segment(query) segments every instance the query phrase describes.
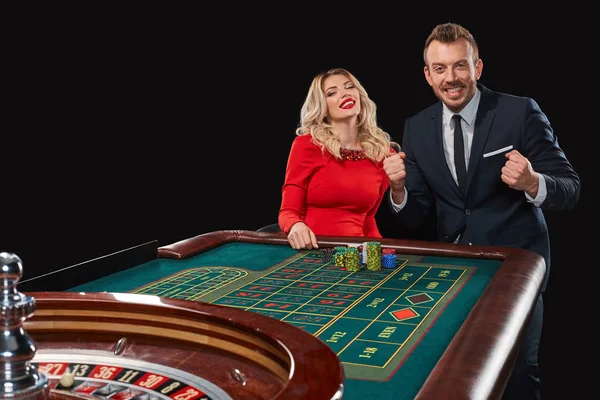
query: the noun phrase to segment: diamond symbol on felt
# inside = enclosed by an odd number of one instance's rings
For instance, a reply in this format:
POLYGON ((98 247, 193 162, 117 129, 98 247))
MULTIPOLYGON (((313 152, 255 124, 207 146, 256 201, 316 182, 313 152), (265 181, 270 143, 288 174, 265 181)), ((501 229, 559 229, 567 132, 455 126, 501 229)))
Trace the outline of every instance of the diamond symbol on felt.
POLYGON ((391 315, 398 321, 402 321, 406 320, 420 316, 414 309, 410 308, 406 308, 399 310, 390 312, 391 315))
POLYGON ((433 301, 433 298, 431 297, 426 293, 420 293, 422 294, 418 294, 405 297, 412 305, 420 304, 431 301, 433 301))

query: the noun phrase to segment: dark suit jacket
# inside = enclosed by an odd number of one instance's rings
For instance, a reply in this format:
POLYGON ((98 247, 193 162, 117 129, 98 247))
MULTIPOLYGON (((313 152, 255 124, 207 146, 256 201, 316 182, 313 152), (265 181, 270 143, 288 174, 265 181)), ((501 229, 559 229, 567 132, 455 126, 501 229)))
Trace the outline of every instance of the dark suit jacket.
POLYGON ((556 210, 572 208, 578 200, 580 188, 579 178, 561 148, 546 116, 533 99, 495 92, 479 84, 481 96, 475 122, 473 142, 469 160, 466 195, 460 192, 447 165, 442 145, 442 103, 438 102, 406 120, 402 141, 402 149, 406 154, 405 162, 407 173, 405 184, 408 191, 407 205, 395 215, 405 226, 416 227, 423 223, 431 203, 436 205, 438 238, 442 241, 452 242, 465 227, 470 242, 475 245, 512 246, 531 250, 543 256, 547 266, 543 289, 545 289, 550 269, 550 246, 547 226, 542 209, 556 210), (531 162, 533 170, 544 175, 547 191, 547 196, 540 209, 527 201, 524 192, 512 189, 501 180, 501 170, 507 160, 505 155, 510 149, 494 154, 494 151, 512 146, 531 162))

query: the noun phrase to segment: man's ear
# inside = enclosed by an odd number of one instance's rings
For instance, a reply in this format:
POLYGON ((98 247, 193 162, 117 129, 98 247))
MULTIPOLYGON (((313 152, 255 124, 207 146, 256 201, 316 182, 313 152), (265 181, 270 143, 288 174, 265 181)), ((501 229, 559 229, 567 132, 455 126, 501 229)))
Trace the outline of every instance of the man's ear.
POLYGON ((424 74, 427 81, 430 86, 433 86, 431 76, 429 71, 426 65, 424 68, 424 74))
POLYGON ((482 74, 483 66, 483 61, 480 59, 479 58, 475 65, 475 74, 476 80, 479 80, 482 74))

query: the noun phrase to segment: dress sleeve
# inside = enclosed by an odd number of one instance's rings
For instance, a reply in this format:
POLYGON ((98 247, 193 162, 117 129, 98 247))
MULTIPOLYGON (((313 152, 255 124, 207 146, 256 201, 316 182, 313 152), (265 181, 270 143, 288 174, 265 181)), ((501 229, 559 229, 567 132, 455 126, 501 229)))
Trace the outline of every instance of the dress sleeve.
POLYGON ((306 199, 308 184, 315 167, 316 152, 321 150, 311 142, 310 135, 297 137, 292 144, 288 158, 285 177, 282 192, 282 200, 278 218, 278 222, 282 230, 287 234, 295 222, 303 221, 306 208, 306 199))
MULTIPOLYGON (((380 238, 381 236, 376 221, 375 216, 381 204, 389 186, 389 181, 386 174, 382 170, 383 180, 379 190, 379 196, 377 201, 373 208, 368 212, 365 218, 364 226, 363 230, 366 237, 375 237, 380 238)), ((382 168, 382 162, 377 165, 382 168)))

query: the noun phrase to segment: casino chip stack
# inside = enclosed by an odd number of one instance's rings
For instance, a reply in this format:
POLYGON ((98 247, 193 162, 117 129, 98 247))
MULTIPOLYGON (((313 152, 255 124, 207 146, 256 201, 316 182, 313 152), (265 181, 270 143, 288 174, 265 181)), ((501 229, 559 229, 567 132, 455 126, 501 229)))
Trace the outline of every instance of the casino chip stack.
POLYGON ((335 246, 334 249, 333 257, 335 265, 336 266, 341 268, 345 268, 345 257, 346 247, 342 246, 335 246))
POLYGON ((385 268, 395 268, 396 266, 396 250, 392 248, 386 248, 382 249, 382 267, 385 268))
POLYGON ((362 248, 361 244, 355 243, 350 243, 349 245, 348 243, 348 248, 355 248, 358 250, 359 256, 359 267, 362 266, 363 262, 362 252, 362 248))
POLYGON ((346 251, 347 247, 345 246, 336 246, 334 247, 334 251, 335 253, 339 252, 343 252, 342 253, 346 251))
POLYGON ((345 263, 346 269, 350 272, 355 272, 359 271, 361 266, 360 261, 360 255, 357 247, 348 247, 345 253, 345 263))
POLYGON ((374 242, 367 242, 367 259, 366 261, 368 271, 377 271, 381 270, 382 263, 381 250, 381 242, 372 241, 374 242))
POLYGON ((322 250, 323 254, 323 259, 325 263, 331 262, 334 252, 334 248, 325 248, 322 250))
POLYGON ((382 257, 382 267, 385 268, 392 269, 396 267, 396 255, 394 254, 384 254, 382 257))
POLYGON ((396 249, 392 248, 382 248, 381 253, 382 251, 382 255, 389 254, 396 254, 396 249))

